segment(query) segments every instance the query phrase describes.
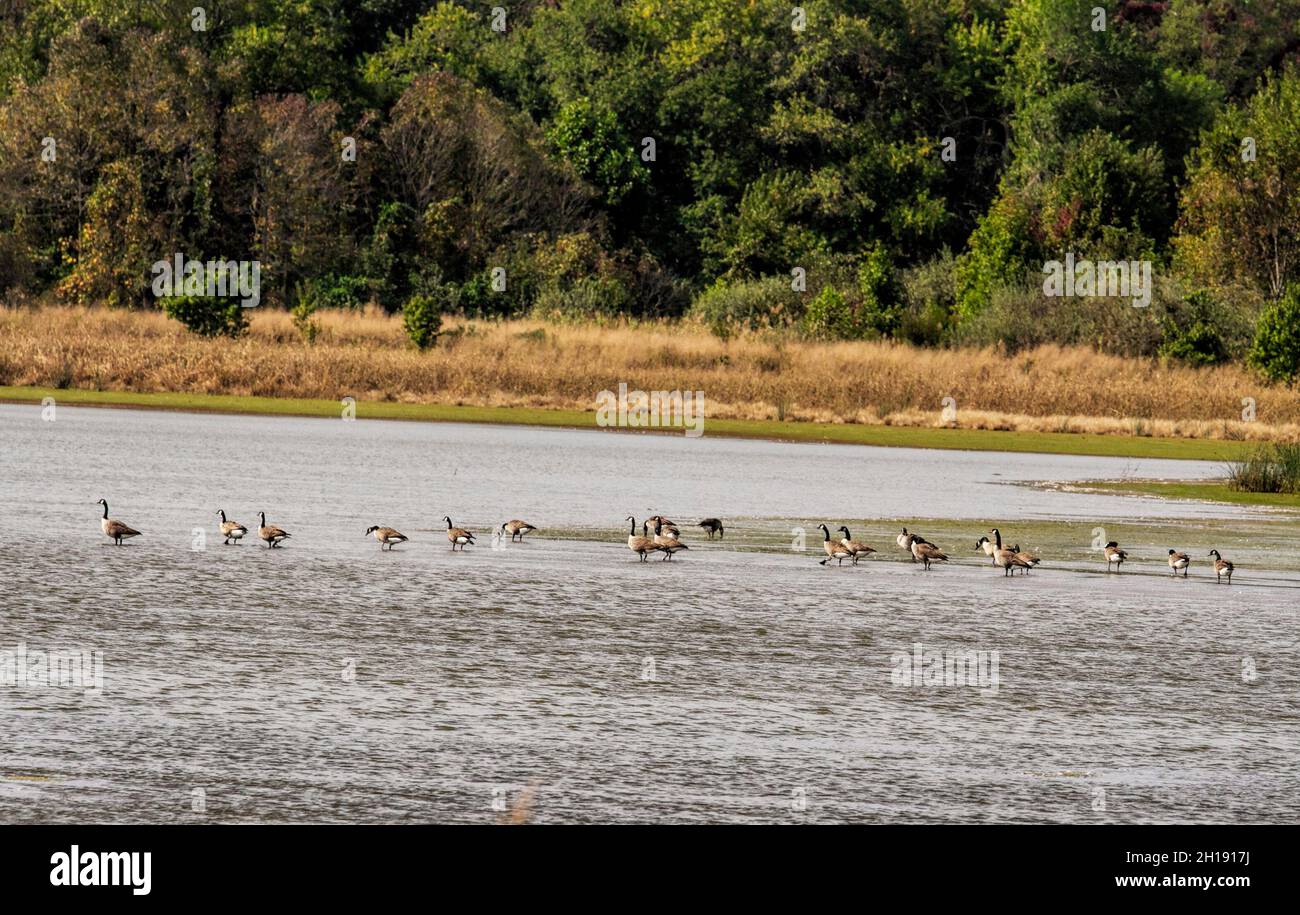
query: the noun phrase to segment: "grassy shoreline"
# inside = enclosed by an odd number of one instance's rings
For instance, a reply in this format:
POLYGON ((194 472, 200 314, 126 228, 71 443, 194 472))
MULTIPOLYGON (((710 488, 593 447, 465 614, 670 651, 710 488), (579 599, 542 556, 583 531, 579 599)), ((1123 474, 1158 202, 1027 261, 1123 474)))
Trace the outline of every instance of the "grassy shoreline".
POLYGON ((1238 491, 1230 488, 1225 481, 1140 480, 1136 481, 1094 481, 1072 485, 1071 489, 1122 495, 1147 496, 1176 500, 1204 501, 1240 505, 1262 506, 1289 509, 1300 509, 1300 494, 1238 491))
MULTIPOLYGON (((1065 433, 761 420, 705 419, 704 434, 783 441, 962 450, 1044 453, 1095 456, 1229 461, 1240 458, 1250 447, 1249 443, 1214 440, 1065 433)), ((148 393, 26 386, 0 386, 0 402, 39 404, 46 396, 66 405, 285 416, 339 417, 343 409, 339 401, 321 399, 180 393, 148 393)), ((470 406, 357 399, 356 415, 359 419, 506 424, 596 429, 594 411, 529 407, 470 406)), ((679 430, 634 430, 662 434, 684 434, 679 430)))

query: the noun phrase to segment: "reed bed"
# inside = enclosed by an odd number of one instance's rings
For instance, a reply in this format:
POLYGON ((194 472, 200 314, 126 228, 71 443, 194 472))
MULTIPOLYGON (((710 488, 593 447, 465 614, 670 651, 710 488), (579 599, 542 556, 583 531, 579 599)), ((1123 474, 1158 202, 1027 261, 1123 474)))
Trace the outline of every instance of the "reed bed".
POLYGON ((781 420, 1217 439, 1245 441, 1300 441, 1300 390, 1264 384, 1240 366, 1193 369, 1171 362, 1114 357, 1082 348, 1044 346, 1012 355, 988 349, 925 349, 883 342, 819 343, 758 334, 722 340, 691 324, 554 325, 532 320, 486 321, 449 320, 437 347, 420 353, 407 342, 399 319, 376 311, 318 313, 319 334, 313 344, 305 343, 286 312, 255 311, 248 333, 236 340, 199 338, 158 312, 46 307, 0 309, 0 384, 84 389, 323 398, 351 395, 363 400, 593 410, 597 392, 626 383, 629 389, 703 391, 708 416, 721 419, 781 420), (1245 406, 1253 401, 1255 420, 1242 419, 1245 406), (944 412, 944 398, 953 398, 956 414, 944 412))
POLYGON ((1300 445, 1292 443, 1270 443, 1258 447, 1242 461, 1231 464, 1229 468, 1228 483, 1231 489, 1241 492, 1264 493, 1300 494, 1300 445))

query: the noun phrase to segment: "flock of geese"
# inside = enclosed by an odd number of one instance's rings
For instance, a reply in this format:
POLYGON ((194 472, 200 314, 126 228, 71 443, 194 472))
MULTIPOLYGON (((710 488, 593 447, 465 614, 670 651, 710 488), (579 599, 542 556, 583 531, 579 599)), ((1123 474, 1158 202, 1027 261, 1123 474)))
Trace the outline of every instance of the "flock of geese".
MULTIPOLYGON (((680 538, 680 526, 660 514, 642 520, 639 534, 635 516, 624 518, 630 525, 627 546, 644 563, 652 553, 661 553, 664 561, 689 548, 680 538)), ((1026 575, 1042 561, 1037 555, 1020 549, 1019 543, 1005 548, 1000 530, 995 527, 988 532, 994 537, 980 536, 974 547, 990 557, 992 565, 1003 569, 1006 577, 1019 570, 1026 575)), ((835 560, 839 566, 847 559, 855 566, 862 557, 878 552, 874 548, 853 538, 847 526, 837 527, 834 538, 827 524, 817 525, 823 534, 824 566, 835 560)), ((929 571, 933 563, 949 561, 950 557, 936 545, 904 527, 896 539, 896 544, 929 571)), ((109 517, 108 503, 102 498, 95 503, 103 507, 101 525, 103 533, 119 545, 142 532, 109 517)), ((410 538, 391 527, 372 525, 364 533, 379 542, 381 551, 391 549, 410 538)), ((447 538, 454 553, 476 543, 474 532, 454 525, 450 516, 444 516, 447 538)), ((237 543, 248 534, 248 527, 227 518, 224 510, 218 510, 219 530, 225 545, 237 543)), ((291 535, 280 527, 267 524, 265 512, 259 512, 258 538, 274 549, 291 535)), ((502 524, 495 534, 503 538, 508 535, 511 542, 522 542, 526 534, 538 529, 528 522, 513 519, 502 524)), ((1103 549, 1108 574, 1113 566, 1118 573, 1129 556, 1116 541, 1109 541, 1103 549)), ((1216 581, 1230 584, 1235 567, 1215 549, 1207 554, 1213 558, 1216 581)), ((1180 571, 1187 577, 1191 559, 1187 553, 1169 549, 1167 561, 1173 577, 1180 571)), ((724 525, 719 518, 706 518, 696 523, 711 539, 725 537, 724 525)))

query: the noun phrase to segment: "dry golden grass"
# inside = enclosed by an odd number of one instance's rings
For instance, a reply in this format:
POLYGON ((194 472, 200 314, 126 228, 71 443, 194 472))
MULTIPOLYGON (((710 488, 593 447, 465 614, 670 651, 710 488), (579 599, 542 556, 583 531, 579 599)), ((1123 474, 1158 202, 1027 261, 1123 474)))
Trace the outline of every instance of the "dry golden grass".
POLYGON ((631 389, 704 391, 709 417, 723 419, 772 419, 941 426, 943 398, 955 398, 959 427, 1243 440, 1300 440, 1300 391, 1263 384, 1239 366, 1197 369, 1154 361, 1125 359, 1078 348, 1043 347, 1011 357, 990 350, 933 350, 873 342, 823 344, 752 335, 723 341, 692 325, 555 326, 535 321, 448 322, 449 335, 427 353, 416 352, 405 339, 400 320, 377 312, 320 314, 321 332, 314 345, 305 345, 286 312, 255 311, 249 333, 239 340, 197 338, 160 313, 66 308, 0 309, 0 384, 115 390, 329 398, 350 394, 360 399, 468 405, 594 409, 596 393, 625 381, 631 389), (1242 422, 1243 398, 1255 399, 1257 422, 1242 422))

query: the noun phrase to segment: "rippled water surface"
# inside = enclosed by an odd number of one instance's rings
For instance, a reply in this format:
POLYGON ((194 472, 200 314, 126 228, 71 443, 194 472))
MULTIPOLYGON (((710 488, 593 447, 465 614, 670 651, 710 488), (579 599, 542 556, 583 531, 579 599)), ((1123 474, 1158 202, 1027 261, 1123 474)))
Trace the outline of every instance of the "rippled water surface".
POLYGON ((42 422, 40 407, 0 405, 0 506, 5 522, 0 585, 0 697, 0 822, 492 822, 511 817, 539 822, 1298 821, 1300 528, 1295 515, 1226 506, 1060 491, 1017 482, 1219 475, 1216 464, 831 446, 485 426, 203 415, 59 407, 55 422, 42 422), (624 517, 659 512, 681 523, 719 514, 728 536, 712 543, 684 523, 689 552, 643 565, 626 549, 624 517), (13 675, 18 650, 102 652, 102 690, 13 675), (1045 558, 1032 575, 1006 579, 973 545, 992 524, 1045 558), (294 536, 280 549, 220 544, 215 509, 254 527, 259 509, 294 536), (820 566, 820 522, 844 523, 880 552, 855 567, 820 566), (975 652, 972 682, 912 684, 912 654, 975 652), (946 548, 955 562, 926 573, 892 543, 904 523, 946 548), (98 497, 145 535, 116 548, 99 531, 98 497), (1134 553, 1125 573, 1107 575, 1092 544, 1100 531, 1134 553), (515 516, 539 525, 527 542, 493 550, 489 530, 515 516), (453 555, 441 529, 443 514, 480 533, 480 545, 453 555), (1241 566, 1232 587, 1215 585, 1205 553, 1216 546, 1241 566), (412 539, 389 554, 361 533, 372 524, 393 525, 412 539), (1194 555, 1190 579, 1171 581, 1162 557, 1170 546, 1194 555))

